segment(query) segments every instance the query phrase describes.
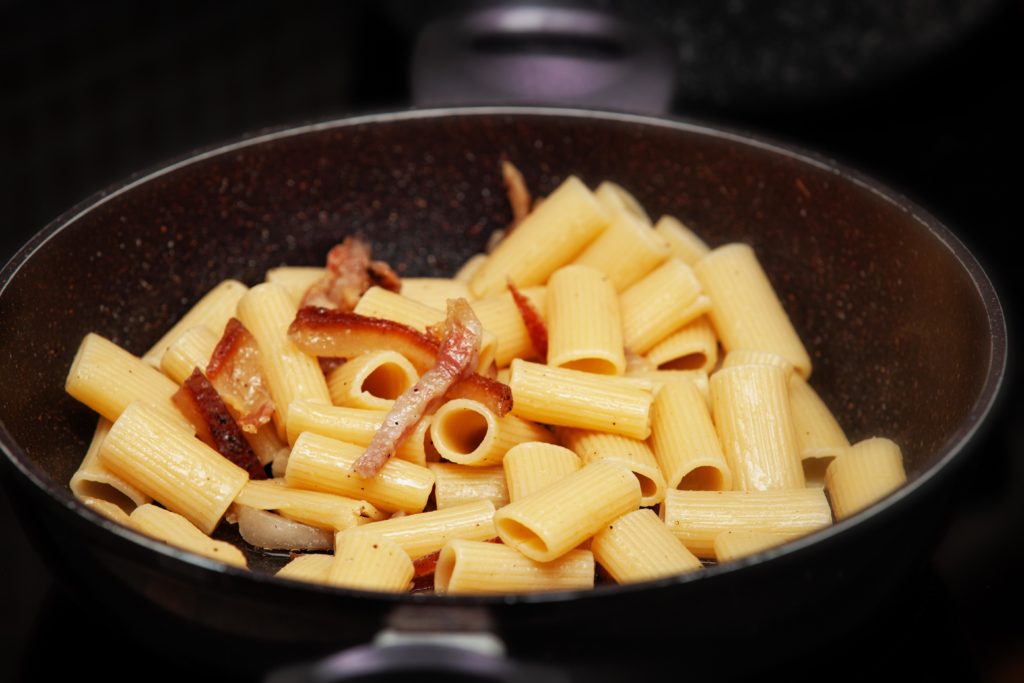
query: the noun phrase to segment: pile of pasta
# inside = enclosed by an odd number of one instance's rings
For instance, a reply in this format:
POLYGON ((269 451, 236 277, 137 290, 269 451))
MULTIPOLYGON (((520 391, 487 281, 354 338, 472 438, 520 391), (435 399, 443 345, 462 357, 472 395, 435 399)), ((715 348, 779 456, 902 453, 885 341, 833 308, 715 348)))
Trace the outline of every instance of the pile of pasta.
POLYGON ((587 588, 599 581, 638 582, 693 571, 777 546, 856 513, 901 485, 906 478, 899 446, 883 436, 852 443, 810 382, 811 360, 751 247, 734 242, 711 249, 679 220, 667 215, 653 223, 629 191, 610 181, 591 189, 572 175, 541 202, 511 193, 517 221, 491 251, 471 257, 453 278, 403 278, 399 292, 373 285, 360 294, 352 314, 396 322, 423 333, 443 322, 448 301, 467 300, 482 327, 476 372, 511 388, 511 411, 501 416, 484 401, 462 396, 433 405, 375 477, 357 476, 352 467, 385 421, 396 399, 415 388, 423 369, 394 349, 368 347, 330 364, 300 349, 288 333, 306 294, 325 274, 319 267, 275 267, 254 287, 229 279, 211 290, 141 359, 95 333, 84 338, 67 378, 67 392, 101 415, 95 437, 70 487, 88 507, 147 535, 240 568, 247 562, 240 548, 212 536, 221 524, 259 522, 261 547, 293 551, 278 576, 373 591, 407 591, 426 586, 439 593, 506 593, 587 588), (232 318, 252 334, 274 408, 272 418, 243 432, 259 462, 256 473, 230 461, 196 436, 197 428, 172 399, 191 376, 203 372, 232 318))

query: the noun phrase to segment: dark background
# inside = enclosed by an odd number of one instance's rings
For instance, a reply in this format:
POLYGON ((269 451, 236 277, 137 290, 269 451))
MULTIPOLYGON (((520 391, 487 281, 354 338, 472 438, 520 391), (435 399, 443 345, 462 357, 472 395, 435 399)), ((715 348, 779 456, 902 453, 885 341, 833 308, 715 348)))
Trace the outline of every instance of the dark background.
MULTIPOLYGON (((1000 291, 1010 324, 1011 369, 1003 399, 951 506, 950 529, 932 556, 874 623, 826 651, 800 653, 800 668, 782 672, 792 680, 815 680, 826 673, 854 680, 906 672, 935 680, 1024 681, 1024 589, 1024 419, 1016 365, 1016 247, 1021 227, 1021 80, 1024 4, 1017 2, 759 3, 607 2, 598 3, 666 39, 677 69, 670 114, 754 132, 826 154, 884 182, 933 212, 975 252, 1000 291)), ((411 79, 416 37, 436 12, 459 9, 460 3, 297 3, 294 8, 271 2, 88 3, 0 1, 0 263, 32 234, 82 199, 127 175, 192 150, 262 128, 360 112, 414 105, 411 79)), ((43 680, 69 672, 109 633, 127 634, 93 605, 65 595, 22 536, 7 499, 0 494, 0 680, 43 680)), ((174 679, 189 673, 142 650, 128 656, 148 659, 147 678, 174 679)), ((103 672, 121 680, 108 663, 96 662, 103 672)))

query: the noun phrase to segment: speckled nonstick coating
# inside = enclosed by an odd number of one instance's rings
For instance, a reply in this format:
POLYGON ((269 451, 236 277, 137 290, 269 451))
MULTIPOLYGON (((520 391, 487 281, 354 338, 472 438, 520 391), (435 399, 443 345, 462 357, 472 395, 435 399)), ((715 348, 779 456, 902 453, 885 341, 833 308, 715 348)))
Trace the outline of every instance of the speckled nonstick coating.
MULTIPOLYGON (((996 295, 981 268, 954 236, 926 212, 869 180, 811 155, 681 122, 570 110, 469 109, 397 113, 334 121, 267 134, 193 156, 130 180, 79 205, 52 223, 19 252, 0 274, 0 408, 9 482, 21 500, 20 511, 60 573, 90 589, 126 595, 124 609, 166 609, 203 629, 308 645, 366 640, 396 606, 454 605, 488 614, 511 642, 530 630, 591 629, 603 634, 623 630, 598 615, 637 613, 674 604, 722 606, 760 596, 743 631, 761 632, 780 611, 795 618, 851 583, 890 583, 861 553, 898 552, 907 564, 924 550, 942 522, 942 492, 997 395, 1006 355, 1005 325, 996 295), (903 445, 911 485, 873 509, 808 539, 728 567, 639 586, 513 598, 440 598, 433 596, 379 596, 296 584, 233 570, 163 547, 102 520, 74 501, 66 484, 85 451, 96 417, 62 392, 65 375, 80 339, 91 330, 141 354, 204 292, 227 276, 256 284, 273 265, 321 263, 328 248, 347 234, 359 233, 372 240, 376 254, 407 275, 449 274, 511 218, 497 164, 503 156, 516 163, 532 190, 543 196, 571 173, 593 186, 607 178, 629 188, 653 217, 672 213, 714 245, 739 240, 753 244, 816 363, 812 380, 853 439, 886 434, 903 445)), ((701 613, 711 632, 730 633, 729 623, 701 613)))

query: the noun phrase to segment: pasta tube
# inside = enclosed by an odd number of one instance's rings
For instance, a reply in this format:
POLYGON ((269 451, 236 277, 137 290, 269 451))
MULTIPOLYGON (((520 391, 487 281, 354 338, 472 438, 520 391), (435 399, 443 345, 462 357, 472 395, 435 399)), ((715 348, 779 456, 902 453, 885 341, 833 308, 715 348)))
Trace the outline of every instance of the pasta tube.
POLYGON ((227 542, 212 539, 183 516, 152 504, 145 504, 136 508, 129 517, 130 525, 141 533, 179 548, 238 567, 247 568, 247 562, 241 550, 227 542))
POLYGON ((459 464, 477 466, 499 465, 509 449, 517 444, 529 441, 553 441, 554 437, 551 432, 542 426, 512 415, 499 418, 483 404, 470 399, 453 399, 443 404, 435 413, 430 425, 431 442, 441 457, 459 464))
POLYGON ((803 463, 806 480, 820 483, 822 478, 814 476, 818 471, 822 473, 831 461, 849 449, 850 444, 842 428, 831 411, 810 384, 799 375, 794 374, 789 380, 789 393, 791 409, 797 440, 797 448, 803 463))
POLYGON ((715 558, 714 543, 717 536, 723 532, 736 531, 782 534, 794 536, 806 534, 831 524, 832 514, 822 489, 799 488, 795 489, 764 491, 693 491, 669 490, 660 509, 661 517, 671 532, 692 552, 700 558, 715 558))
POLYGON ((614 291, 621 292, 643 277, 669 257, 669 245, 651 227, 649 222, 645 222, 632 213, 617 212, 613 216, 607 228, 574 260, 575 264, 593 268, 605 274, 614 291))
POLYGON ((700 370, 710 374, 718 365, 718 340, 707 316, 700 316, 654 345, 646 354, 646 359, 659 369, 666 370, 700 370))
POLYGON ((296 308, 282 286, 263 282, 249 290, 238 302, 237 315, 242 324, 251 332, 260 350, 260 360, 275 407, 274 420, 280 438, 285 437, 288 412, 293 401, 304 400, 330 405, 330 396, 324 376, 316 358, 301 351, 288 337, 287 330, 295 316, 296 308))
POLYGON ((732 488, 733 474, 727 463, 705 399, 692 381, 683 379, 667 382, 655 398, 652 411, 652 434, 650 440, 652 451, 669 488, 713 490, 727 490, 732 488))
POLYGON ((593 587, 595 566, 592 553, 585 550, 571 550, 553 561, 541 562, 530 559, 513 548, 500 544, 454 539, 444 546, 440 554, 435 572, 434 591, 439 594, 471 594, 549 591, 554 590, 572 590, 593 587))
POLYGON ((668 243, 672 256, 692 266, 710 251, 708 245, 690 229, 677 219, 669 215, 665 215, 660 218, 653 228, 655 232, 668 243))
POLYGON ((833 460, 826 471, 825 483, 836 519, 844 519, 869 506, 892 492, 907 480, 899 447, 892 440, 878 437, 863 440, 853 445, 849 450, 833 460))
POLYGON ((525 497, 579 470, 583 466, 580 458, 572 451, 560 445, 536 442, 526 442, 513 447, 507 452, 502 464, 505 473, 509 496, 509 500, 513 502, 525 497))
POLYGON ((622 375, 625 368, 622 325, 619 314, 619 303, 614 290, 605 275, 593 268, 580 265, 569 265, 557 270, 549 279, 546 294, 548 337, 548 365, 606 375, 622 375))
POLYGON ((337 536, 333 561, 327 575, 328 582, 333 585, 364 590, 388 592, 406 592, 410 587, 414 572, 412 561, 397 544, 387 539, 370 534, 348 534, 342 533, 337 536))
POLYGON ((733 479, 733 488, 744 491, 805 487, 803 469, 797 449, 785 373, 780 368, 768 365, 742 365, 716 371, 710 379, 713 418, 733 479))
POLYGON ((593 239, 607 227, 610 217, 607 211, 588 188, 576 176, 570 176, 501 241, 470 279, 470 290, 478 299, 502 291, 510 278, 519 288, 543 284, 555 270, 571 261, 593 239))
POLYGON ((640 485, 631 470, 616 462, 603 460, 594 462, 548 486, 502 508, 495 515, 495 527, 502 541, 532 559, 542 562, 549 562, 568 552, 597 532, 601 527, 622 515, 638 508, 640 503, 640 485))
POLYGON ((246 483, 236 499, 238 504, 261 510, 275 511, 289 519, 312 526, 339 531, 372 521, 384 519, 385 515, 368 502, 328 493, 291 488, 281 479, 253 480, 246 483))
MULTIPOLYGON (((471 306, 484 328, 495 336, 497 343, 495 362, 499 368, 505 367, 515 358, 535 359, 537 354, 519 309, 509 290, 471 302, 471 306)), ((544 317, 546 309, 546 287, 531 287, 520 290, 521 294, 529 300, 540 316, 544 317)))
POLYGON ((419 374, 408 359, 394 351, 381 350, 367 352, 349 360, 329 373, 327 377, 327 384, 332 402, 336 405, 386 411, 390 409, 396 399, 419 379, 419 374))
POLYGON ((706 297, 702 296, 700 284, 690 267, 677 259, 670 259, 620 294, 619 302, 622 314, 622 326, 626 346, 635 353, 644 354, 679 328, 707 312, 710 304, 706 297))
POLYGON ((391 459, 374 478, 362 479, 351 470, 354 462, 364 452, 364 447, 340 441, 311 432, 303 432, 295 441, 286 467, 285 478, 288 485, 297 488, 326 492, 366 501, 383 510, 391 512, 399 510, 409 513, 423 511, 434 482, 433 474, 426 468, 401 460, 391 459))
POLYGON ((623 515, 595 535, 591 543, 591 549, 595 559, 618 584, 639 582, 701 569, 703 564, 668 529, 665 524, 652 509, 644 508, 623 515))
POLYGON ((811 375, 811 360, 768 278, 749 244, 734 243, 716 248, 695 264, 694 269, 705 293, 711 300, 710 316, 726 351, 743 348, 771 351, 788 359, 805 379, 811 375))
POLYGON ((494 523, 495 506, 490 500, 482 500, 413 515, 407 515, 365 525, 354 530, 339 532, 338 539, 353 533, 369 533, 385 538, 397 544, 414 560, 440 550, 450 539, 457 538, 482 541, 494 538, 496 534, 494 523))
POLYGON ((160 360, 160 370, 178 384, 183 384, 197 367, 204 372, 209 361, 219 340, 216 333, 206 326, 198 326, 184 331, 167 349, 160 360))
POLYGON ((324 584, 328 584, 328 575, 334 562, 334 555, 311 553, 297 556, 276 572, 275 577, 324 584))
POLYGON ((653 398, 648 383, 627 378, 600 376, 575 370, 551 367, 517 359, 512 361, 509 383, 514 397, 512 413, 525 419, 547 424, 596 430, 619 434, 637 439, 646 439, 650 433, 650 409, 653 398))
POLYGON ((310 287, 321 280, 326 272, 326 268, 315 266, 283 266, 270 269, 266 272, 265 281, 283 287, 291 300, 296 307, 300 306, 306 294, 310 287))
POLYGON ((500 466, 482 467, 470 467, 439 462, 426 465, 435 474, 435 484, 434 493, 437 509, 446 509, 465 503, 483 500, 490 500, 496 508, 503 506, 509 502, 509 497, 504 468, 500 466))
POLYGON ((773 533, 754 531, 728 531, 719 534, 715 537, 713 545, 715 558, 718 563, 722 563, 746 557, 786 543, 804 534, 773 533))
POLYGON ((169 420, 158 410, 142 402, 136 402, 128 406, 114 423, 100 447, 99 458, 106 468, 170 510, 180 514, 194 524, 205 534, 210 534, 249 478, 246 471, 228 460, 198 439, 178 422, 169 420))
POLYGON ((92 499, 105 501, 114 505, 125 512, 130 512, 134 507, 150 502, 151 498, 135 487, 111 472, 103 464, 99 457, 100 446, 110 429, 111 423, 106 418, 100 417, 92 439, 82 462, 70 480, 70 487, 74 495, 80 500, 92 499))
POLYGON ((649 446, 645 442, 618 435, 586 430, 567 428, 559 428, 558 433, 560 442, 579 456, 584 466, 595 461, 608 460, 620 463, 630 469, 636 477, 640 485, 641 495, 640 506, 654 506, 663 499, 666 486, 665 479, 649 446))

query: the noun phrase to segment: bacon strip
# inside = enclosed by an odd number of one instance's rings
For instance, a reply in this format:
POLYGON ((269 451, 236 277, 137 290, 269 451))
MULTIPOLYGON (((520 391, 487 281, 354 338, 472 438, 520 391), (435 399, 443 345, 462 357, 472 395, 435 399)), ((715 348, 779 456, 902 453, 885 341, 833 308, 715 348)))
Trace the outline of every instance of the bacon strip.
POLYGON ((510 412, 513 404, 512 393, 509 386, 491 378, 475 373, 457 382, 445 395, 446 400, 461 398, 471 399, 483 404, 499 417, 503 417, 510 412))
POLYGON ((255 433, 260 426, 270 421, 275 409, 261 365, 258 346, 253 336, 237 318, 231 318, 225 327, 224 333, 214 350, 206 369, 206 378, 211 382, 218 393, 233 411, 242 430, 248 433, 255 433))
POLYGON ((400 279, 384 261, 371 261, 371 247, 360 239, 349 236, 341 243, 332 248, 328 253, 325 276, 310 287, 305 294, 301 306, 313 306, 350 311, 354 308, 362 294, 371 286, 375 284, 397 292, 400 288, 400 279))
MULTIPOLYGON (((307 353, 321 357, 321 367, 325 366, 322 358, 350 358, 371 350, 391 350, 400 353, 407 358, 421 375, 430 370, 436 363, 441 344, 437 340, 410 327, 396 322, 343 311, 308 307, 299 310, 288 331, 289 336, 296 345, 307 353)), ((506 385, 473 372, 456 383, 446 394, 445 398, 470 398, 481 402, 500 417, 510 412, 512 402, 511 391, 506 385)), ((447 324, 446 320, 442 325, 442 337, 447 324)))
POLYGON ((513 222, 506 231, 506 235, 531 212, 532 199, 522 174, 512 163, 506 160, 501 160, 502 175, 506 188, 509 202, 513 215, 513 222))
POLYGON ((438 351, 435 365, 425 372, 414 386, 409 388, 397 399, 365 451, 354 463, 352 469, 359 477, 370 478, 375 476, 394 454, 396 450, 432 405, 441 400, 454 384, 470 374, 477 363, 482 333, 482 327, 465 298, 449 299, 444 338, 438 351))
POLYGON ((405 356, 422 375, 434 365, 440 344, 413 328, 396 322, 343 311, 312 307, 299 309, 288 331, 289 338, 304 351, 315 356, 350 358, 370 350, 394 350, 405 356))
POLYGON ((174 402, 196 428, 198 437, 230 461, 246 470, 251 479, 265 479, 266 475, 254 451, 246 440, 242 431, 214 387, 197 367, 172 398, 174 402))
POLYGON ((530 300, 519 291, 510 279, 508 287, 528 333, 532 345, 541 360, 547 359, 548 345, 548 336, 546 324, 530 300))

